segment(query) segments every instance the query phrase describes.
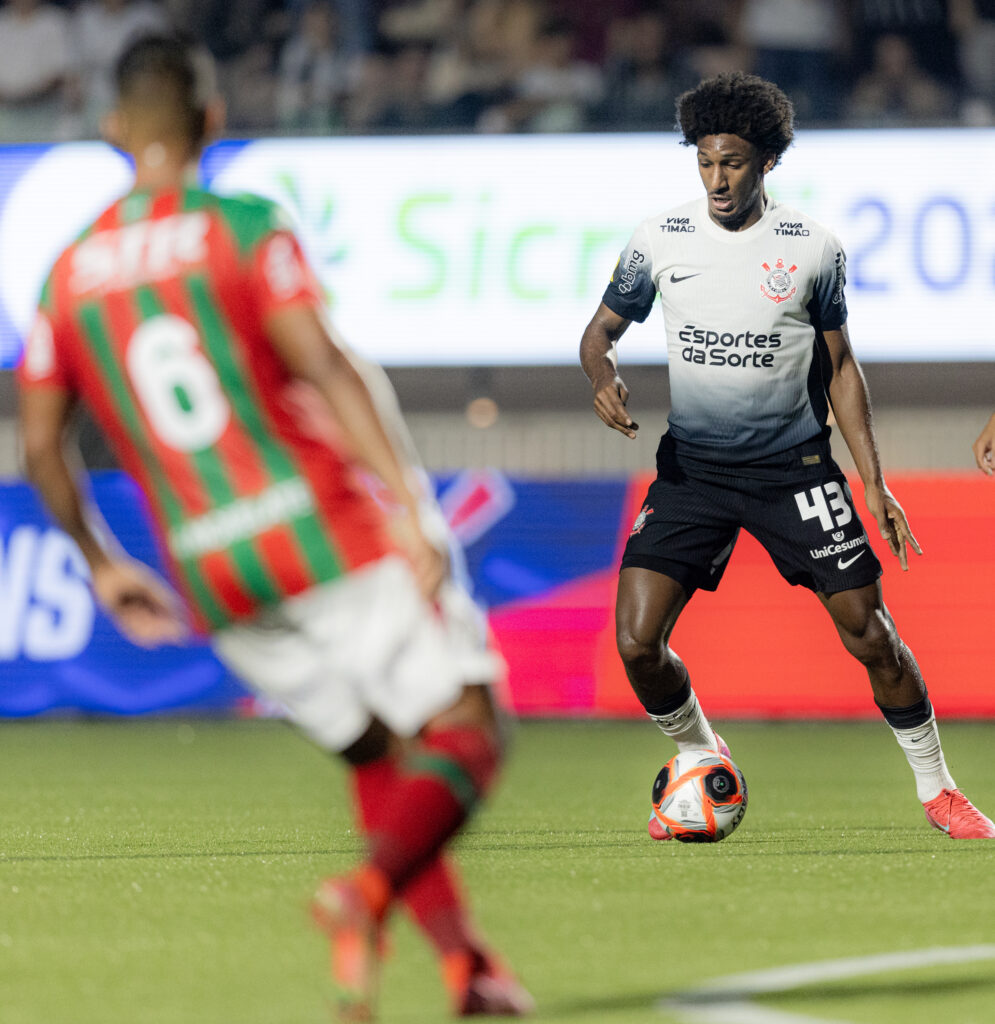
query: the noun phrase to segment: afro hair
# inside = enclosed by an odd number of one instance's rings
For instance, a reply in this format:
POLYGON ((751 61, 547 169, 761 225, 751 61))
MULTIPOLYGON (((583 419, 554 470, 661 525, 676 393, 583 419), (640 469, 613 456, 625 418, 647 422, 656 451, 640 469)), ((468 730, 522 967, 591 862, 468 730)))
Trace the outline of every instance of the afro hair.
POLYGON ((737 135, 754 145, 761 154, 774 156, 776 164, 793 140, 794 109, 790 100, 777 85, 759 77, 741 72, 723 74, 704 80, 695 88, 680 95, 677 100, 677 126, 683 134, 682 144, 692 146, 705 136, 723 134, 737 135))

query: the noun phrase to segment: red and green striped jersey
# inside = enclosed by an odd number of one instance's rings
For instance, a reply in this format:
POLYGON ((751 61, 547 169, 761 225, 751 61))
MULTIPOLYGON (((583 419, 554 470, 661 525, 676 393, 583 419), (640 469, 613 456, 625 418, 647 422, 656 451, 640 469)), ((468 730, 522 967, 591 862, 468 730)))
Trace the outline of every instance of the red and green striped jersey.
POLYGON ((321 305, 317 285, 297 242, 276 205, 255 197, 227 198, 192 189, 130 193, 107 209, 58 259, 43 289, 38 315, 18 371, 20 387, 60 387, 82 395, 122 463, 147 495, 175 581, 186 598, 198 628, 212 630, 376 559, 390 550, 384 516, 360 482, 349 459, 312 433, 294 412, 291 378, 267 339, 263 326, 270 313, 299 303, 321 305))

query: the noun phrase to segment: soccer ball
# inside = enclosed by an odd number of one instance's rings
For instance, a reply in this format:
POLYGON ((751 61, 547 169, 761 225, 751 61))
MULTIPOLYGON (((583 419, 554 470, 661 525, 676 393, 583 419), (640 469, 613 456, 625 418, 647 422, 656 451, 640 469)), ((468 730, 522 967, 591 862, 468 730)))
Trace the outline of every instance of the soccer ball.
POLYGON ((673 838, 683 842, 711 843, 720 841, 730 835, 740 823, 747 807, 748 795, 746 782, 740 770, 730 758, 712 750, 681 751, 667 762, 656 777, 652 792, 653 811, 657 819, 673 838))

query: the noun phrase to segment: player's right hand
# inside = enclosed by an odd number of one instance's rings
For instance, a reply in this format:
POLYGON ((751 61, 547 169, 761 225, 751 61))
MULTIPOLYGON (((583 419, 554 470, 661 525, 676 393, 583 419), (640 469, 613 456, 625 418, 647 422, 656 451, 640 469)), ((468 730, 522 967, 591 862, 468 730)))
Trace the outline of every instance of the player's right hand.
POLYGON ((151 648, 182 642, 189 634, 180 599, 162 579, 141 562, 125 557, 116 557, 92 568, 92 585, 98 601, 124 636, 139 647, 151 648))
POLYGON ((448 552, 444 553, 427 539, 416 515, 400 512, 391 518, 391 532, 402 551, 409 559, 421 593, 427 600, 433 600, 449 571, 448 552))
POLYGON ((877 521, 881 536, 887 542, 892 553, 898 558, 903 571, 908 571, 908 551, 910 547, 917 555, 922 555, 922 550, 909 525, 903 509, 884 484, 879 487, 865 488, 865 501, 869 510, 877 521))
POLYGON ((993 414, 975 442, 972 449, 978 468, 988 476, 995 476, 995 414, 993 414))
POLYGON ((625 409, 630 394, 621 379, 617 374, 610 383, 599 388, 595 391, 594 407, 599 418, 608 426, 624 434, 631 439, 635 439, 638 424, 633 421, 625 409))

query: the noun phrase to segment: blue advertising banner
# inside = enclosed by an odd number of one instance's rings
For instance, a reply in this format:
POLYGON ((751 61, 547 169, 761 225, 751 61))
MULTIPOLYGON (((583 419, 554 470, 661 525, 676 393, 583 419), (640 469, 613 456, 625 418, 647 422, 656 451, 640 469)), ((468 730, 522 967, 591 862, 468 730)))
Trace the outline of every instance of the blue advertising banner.
MULTIPOLYGON (((87 583, 88 570, 76 546, 49 521, 30 487, 19 483, 0 484, 0 662, 0 716, 19 717, 57 710, 130 715, 176 708, 196 710, 231 709, 245 692, 217 661, 204 642, 146 652, 126 643, 97 607, 87 583)), ((162 564, 148 526, 142 496, 132 481, 122 473, 101 473, 92 478, 92 493, 108 524, 129 552, 158 569, 162 564)))
MULTIPOLYGON (((0 717, 22 717, 55 710, 130 715, 173 710, 250 712, 260 710, 250 696, 216 659, 205 641, 147 652, 128 644, 99 610, 88 585, 86 565, 72 541, 50 523, 30 486, 12 481, 0 487, 0 717)), ((442 509, 464 551, 475 595, 495 612, 523 601, 542 601, 543 595, 592 575, 611 571, 627 489, 627 481, 541 482, 511 480, 496 471, 468 471, 437 481, 442 509)), ((160 570, 163 564, 151 532, 143 498, 136 485, 121 472, 101 472, 91 476, 92 495, 113 532, 132 555, 160 570)), ((515 638, 500 641, 513 654, 515 638)), ((556 690, 555 679, 545 689, 556 690)))

